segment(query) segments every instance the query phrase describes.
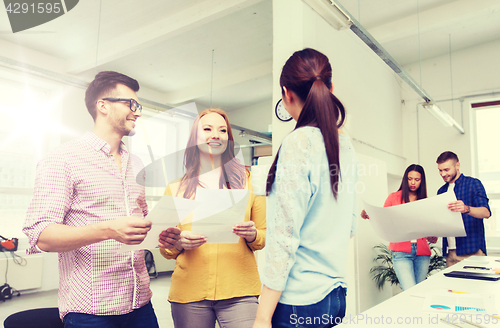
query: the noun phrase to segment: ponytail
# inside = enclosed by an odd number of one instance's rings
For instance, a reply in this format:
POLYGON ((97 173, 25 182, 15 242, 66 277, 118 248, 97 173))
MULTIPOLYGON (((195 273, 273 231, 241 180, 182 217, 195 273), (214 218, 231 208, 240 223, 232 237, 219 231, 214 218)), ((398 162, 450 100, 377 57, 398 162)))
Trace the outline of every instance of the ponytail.
MULTIPOLYGON (((329 167, 329 172, 335 172, 330 177, 331 188, 335 199, 337 198, 340 168, 339 151, 339 142, 338 129, 343 125, 345 118, 345 109, 341 102, 330 92, 331 84, 331 67, 326 56, 312 49, 306 49, 295 53, 288 60, 283 69, 280 81, 282 87, 284 86, 293 91, 305 102, 296 124, 294 130, 304 126, 317 126, 320 130, 323 136, 329 167)), ((275 179, 279 150, 270 169, 268 176, 266 187, 266 194, 269 195, 275 179)))

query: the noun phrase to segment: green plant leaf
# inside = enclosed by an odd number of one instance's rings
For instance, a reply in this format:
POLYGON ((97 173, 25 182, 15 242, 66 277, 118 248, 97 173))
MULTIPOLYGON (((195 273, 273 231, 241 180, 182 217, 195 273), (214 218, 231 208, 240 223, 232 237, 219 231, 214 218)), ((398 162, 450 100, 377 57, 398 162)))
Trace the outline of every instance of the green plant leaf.
MULTIPOLYGON (((373 260, 377 264, 370 269, 370 274, 375 282, 378 289, 383 289, 385 283, 389 283, 392 285, 399 285, 399 281, 395 272, 392 259, 392 251, 389 250, 387 245, 383 244, 380 244, 372 247, 379 252, 373 260)), ((442 255, 442 251, 440 247, 431 244, 431 257, 427 277, 447 267, 445 259, 442 255)))

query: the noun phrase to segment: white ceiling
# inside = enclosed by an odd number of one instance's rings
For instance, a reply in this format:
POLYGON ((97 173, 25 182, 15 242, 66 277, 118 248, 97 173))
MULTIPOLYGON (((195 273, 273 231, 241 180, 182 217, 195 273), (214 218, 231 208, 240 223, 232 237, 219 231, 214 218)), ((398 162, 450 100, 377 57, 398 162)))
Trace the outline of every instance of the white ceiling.
MULTIPOLYGON (((6 13, 0 9, 0 39, 56 57, 66 64, 66 73, 90 81, 99 70, 117 70, 138 79, 141 85, 165 95, 160 102, 171 106, 191 101, 208 106, 212 104, 229 111, 272 99, 272 0, 81 0, 73 10, 55 20, 25 31, 12 34, 6 13)), ((404 65, 435 56, 449 53, 450 48, 455 51, 500 39, 500 0, 339 0, 341 4, 365 27, 400 64, 404 65)))
POLYGON ((347 0, 338 1, 350 12, 401 65, 405 65, 419 61, 419 51, 422 60, 449 53, 451 45, 452 52, 500 39, 500 1, 494 0, 361 0, 358 7, 358 1, 347 0))

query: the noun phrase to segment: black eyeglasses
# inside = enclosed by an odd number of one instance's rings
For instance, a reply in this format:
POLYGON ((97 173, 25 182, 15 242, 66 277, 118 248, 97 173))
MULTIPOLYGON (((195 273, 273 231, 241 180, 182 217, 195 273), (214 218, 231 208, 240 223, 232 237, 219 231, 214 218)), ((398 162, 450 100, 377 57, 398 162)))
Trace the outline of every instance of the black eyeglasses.
POLYGON ((125 101, 129 102, 130 111, 135 112, 138 110, 142 113, 142 105, 138 103, 135 99, 129 98, 102 98, 102 100, 107 100, 113 102, 125 101))

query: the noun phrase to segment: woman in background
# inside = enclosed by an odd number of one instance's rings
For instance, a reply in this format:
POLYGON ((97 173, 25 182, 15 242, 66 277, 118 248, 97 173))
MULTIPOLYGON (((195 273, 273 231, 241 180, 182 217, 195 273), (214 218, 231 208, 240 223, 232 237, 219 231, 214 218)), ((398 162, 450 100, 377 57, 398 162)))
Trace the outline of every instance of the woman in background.
MULTIPOLYGON (((253 251, 264 248, 266 235, 265 198, 255 196, 252 191, 250 173, 240 161, 235 158, 234 141, 231 128, 225 112, 219 109, 207 109, 200 113, 193 124, 184 158, 186 173, 181 179, 169 184, 165 194, 191 199, 195 199, 197 188, 218 189, 248 189, 250 193, 244 221, 234 226, 232 232, 240 237, 238 244, 206 244, 208 238, 191 232, 191 223, 182 224, 191 221, 193 213, 181 222, 181 238, 173 249, 160 249, 162 255, 168 259, 176 259, 176 265, 172 275, 169 298, 175 328, 213 328, 217 319, 220 327, 235 328, 252 327, 258 305, 257 298, 260 294, 261 284, 253 251)), ((160 235, 160 242, 167 237, 166 231, 160 235)))
MULTIPOLYGON (((425 280, 427 276, 431 252, 428 242, 436 243, 438 237, 427 237, 414 240, 389 244, 389 248, 392 252, 393 265, 400 284, 402 289, 405 290, 425 280)), ((423 167, 417 164, 412 164, 405 171, 399 190, 390 194, 385 201, 384 207, 389 207, 427 198, 426 182, 425 173, 423 167)), ((363 209, 361 216, 365 219, 370 219, 363 209)))
POLYGON ((357 214, 355 186, 357 182, 357 160, 349 137, 338 133, 338 129, 344 122, 345 113, 343 105, 332 93, 332 72, 328 57, 314 49, 304 49, 293 54, 284 65, 280 79, 283 105, 297 123, 295 129, 284 139, 269 173, 267 188, 269 209, 266 252, 266 263, 261 277, 264 285, 254 327, 298 327, 292 318, 320 317, 326 320, 313 327, 330 327, 340 323, 345 314, 346 283, 345 279, 347 252, 350 237, 355 229, 357 214))

